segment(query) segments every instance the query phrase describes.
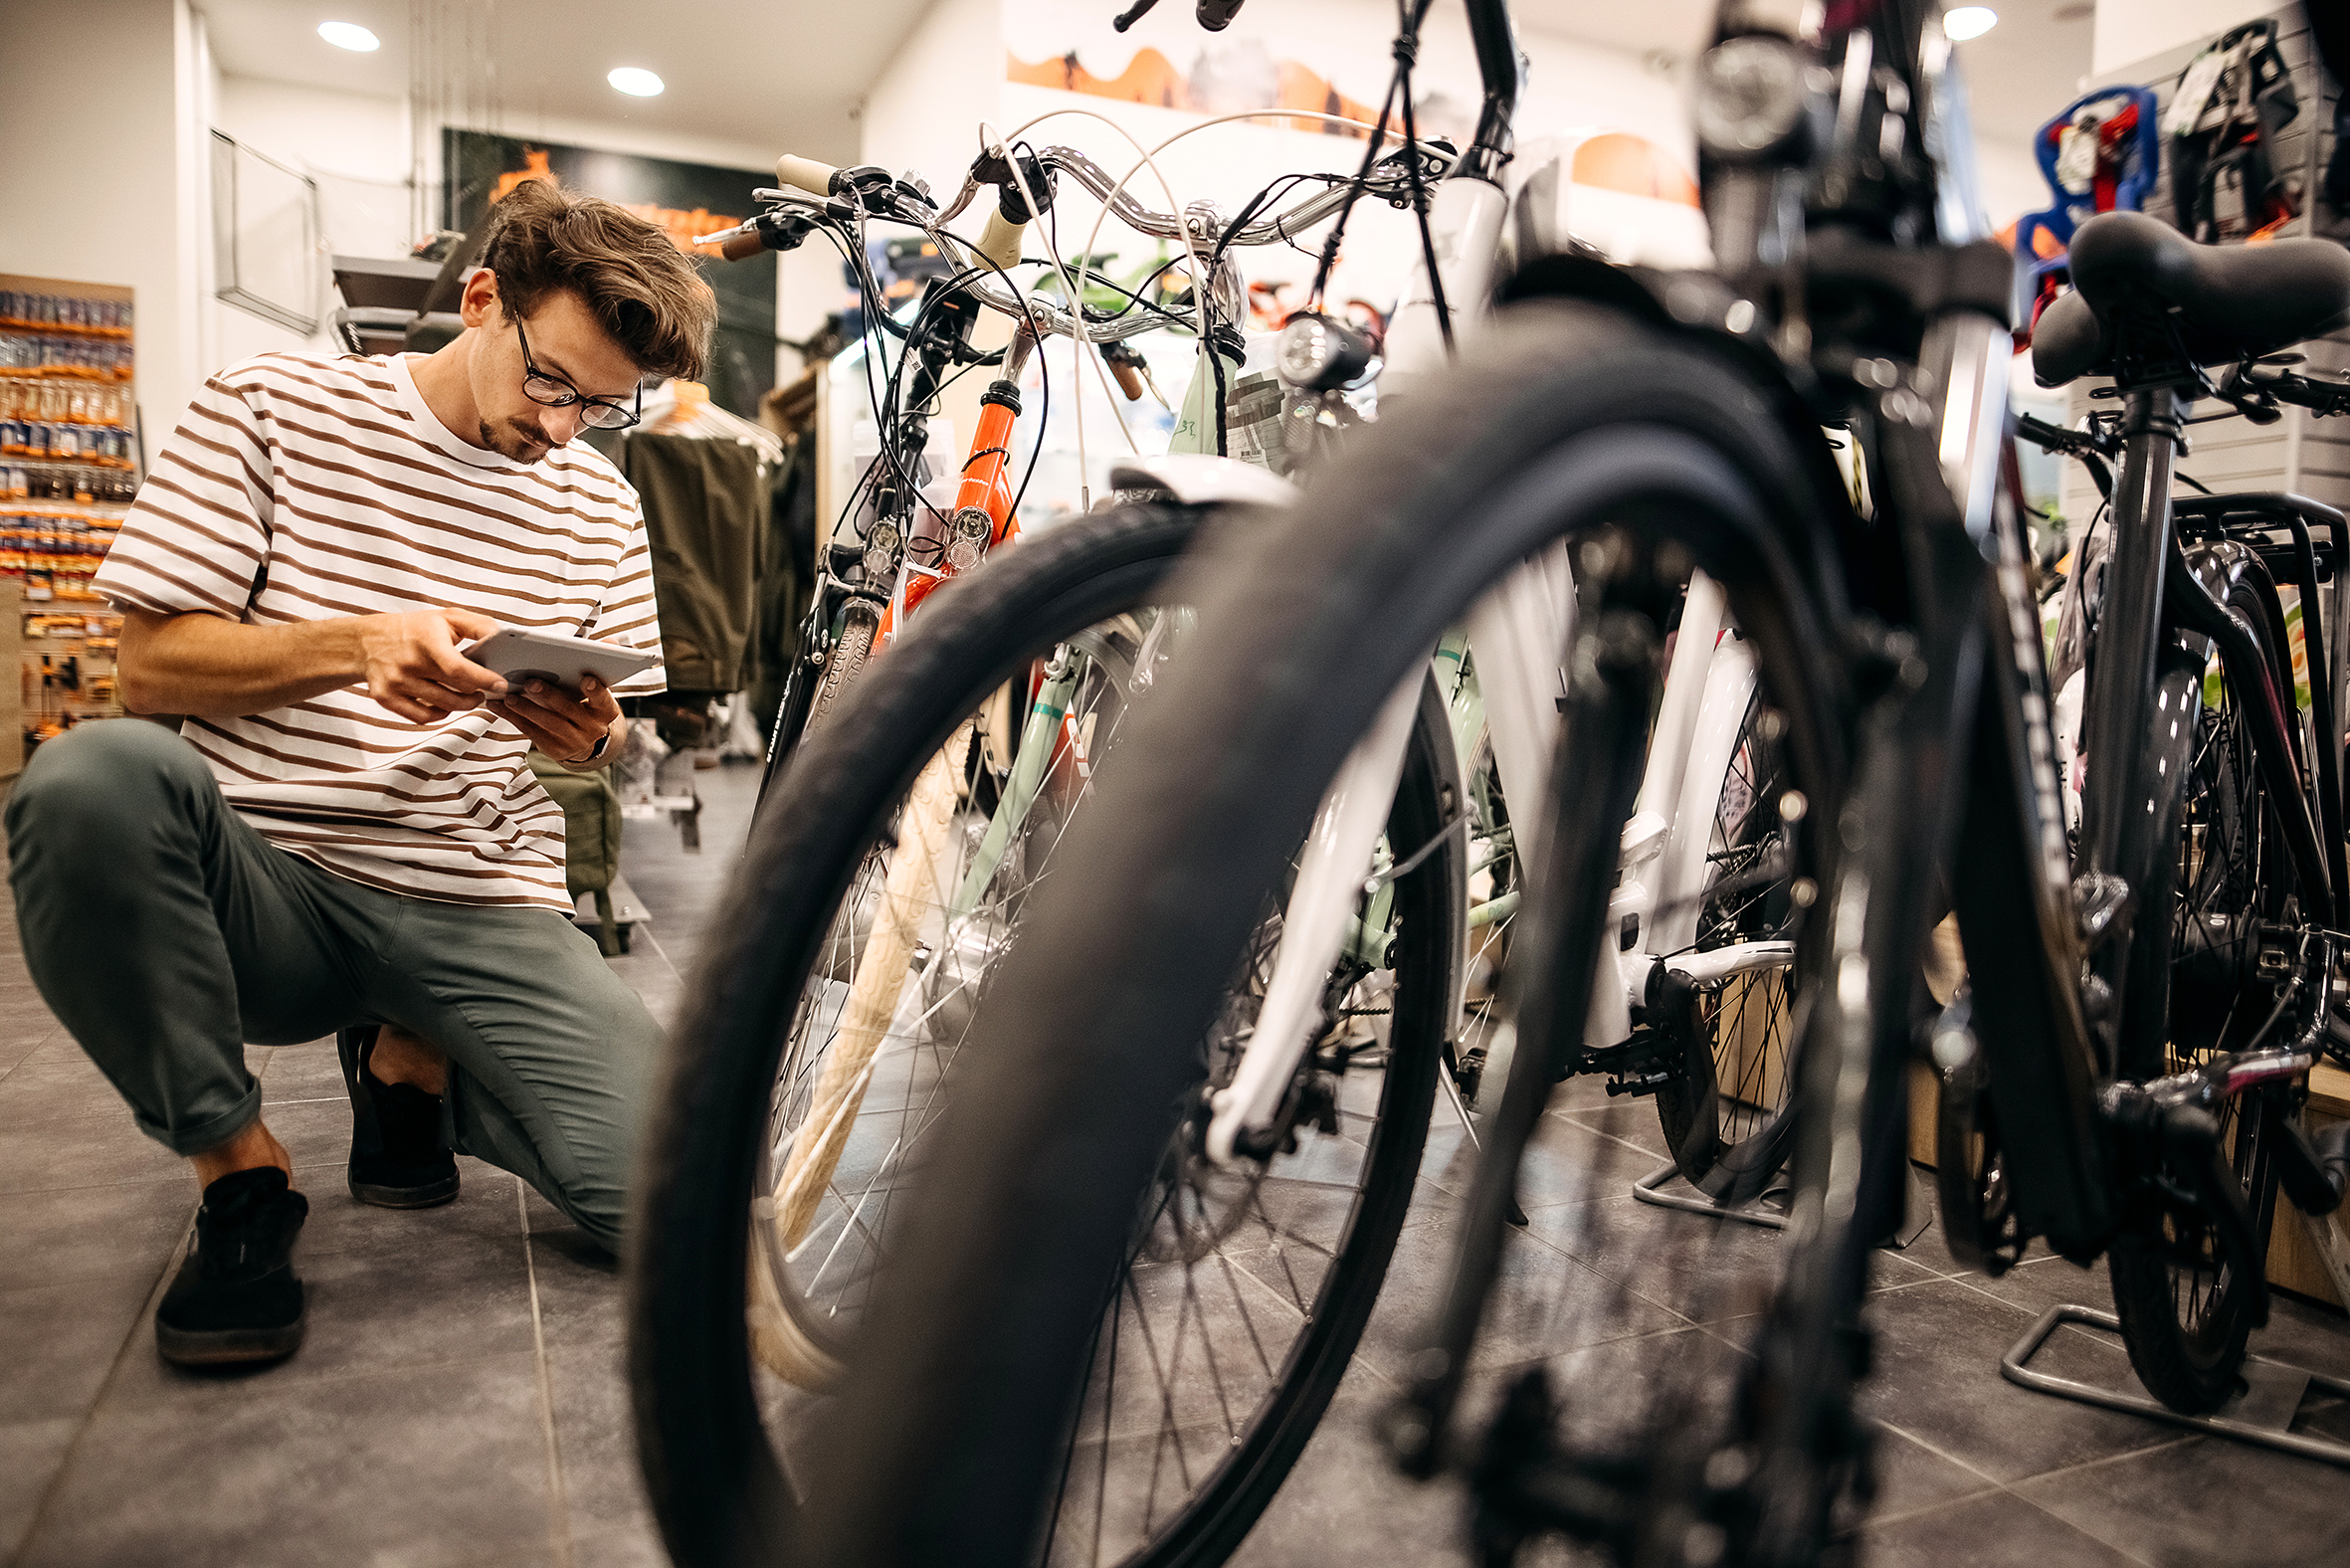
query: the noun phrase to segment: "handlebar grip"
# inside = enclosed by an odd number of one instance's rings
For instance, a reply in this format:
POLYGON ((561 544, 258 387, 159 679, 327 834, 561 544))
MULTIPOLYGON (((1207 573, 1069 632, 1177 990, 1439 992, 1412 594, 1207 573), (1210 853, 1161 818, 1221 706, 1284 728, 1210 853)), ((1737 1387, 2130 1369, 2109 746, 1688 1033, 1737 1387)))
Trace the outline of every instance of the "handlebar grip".
POLYGON ((984 229, 975 249, 998 267, 1008 271, 1019 264, 1026 224, 1007 221, 998 209, 991 208, 984 229))
POLYGON ((1112 376, 1128 401, 1139 401, 1143 395, 1144 387, 1139 368, 1134 362, 1123 359, 1109 359, 1105 357, 1105 361, 1112 376))
POLYGON ((762 234, 755 231, 737 235, 725 241, 718 247, 719 255, 728 262, 736 262, 752 258, 762 253, 766 248, 762 234))
POLYGON ((775 167, 779 184, 829 196, 837 193, 833 185, 840 172, 838 167, 789 154, 778 157, 775 167))

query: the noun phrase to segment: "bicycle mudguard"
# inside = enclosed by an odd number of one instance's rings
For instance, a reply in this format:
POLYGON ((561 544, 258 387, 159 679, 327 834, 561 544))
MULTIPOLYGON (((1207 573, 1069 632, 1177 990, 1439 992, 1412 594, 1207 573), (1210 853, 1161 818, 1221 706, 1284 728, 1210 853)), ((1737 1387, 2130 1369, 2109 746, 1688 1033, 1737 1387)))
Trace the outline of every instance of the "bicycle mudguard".
POLYGON ((1294 504, 1301 492, 1292 483, 1242 460, 1208 454, 1173 453, 1154 457, 1139 457, 1117 464, 1111 472, 1111 485, 1118 490, 1163 493, 1187 505, 1254 504, 1282 507, 1294 504))
POLYGON ((2263 563, 2250 547, 2225 541, 2195 545, 2192 560, 2175 540, 2173 566, 2165 581, 2165 612, 2172 624, 2213 638, 2232 683, 2241 693, 2256 739, 2255 757, 2271 796, 2304 899, 2323 924, 2338 920, 2339 890, 2333 887, 2330 865, 2301 784, 2297 716, 2288 695, 2277 690, 2261 639, 2280 654, 2289 647, 2280 601, 2263 563), (2265 625, 2256 631, 2228 610, 2207 585, 2207 573, 2216 572, 2221 582, 2242 577, 2253 583, 2265 625))
POLYGON ((1951 869, 1952 888, 1972 980, 1973 1036, 1986 1067, 2011 1189, 2026 1233, 2044 1235, 2058 1252, 2084 1264, 2101 1250, 2113 1224, 2102 1135, 2094 1114, 2100 1073, 2078 992, 2080 946, 2068 898, 2062 826, 2037 626, 2019 560, 2011 552, 1985 580, 1986 668, 1977 702, 1964 811, 1951 869), (2015 918, 2026 907, 2035 913, 2030 922, 2015 918))

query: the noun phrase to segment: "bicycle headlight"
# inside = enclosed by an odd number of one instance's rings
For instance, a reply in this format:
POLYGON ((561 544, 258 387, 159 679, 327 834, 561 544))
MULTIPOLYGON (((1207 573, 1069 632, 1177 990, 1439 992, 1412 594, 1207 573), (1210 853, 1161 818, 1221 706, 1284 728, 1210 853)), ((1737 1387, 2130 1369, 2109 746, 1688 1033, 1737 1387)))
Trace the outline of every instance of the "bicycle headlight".
POLYGON ((989 512, 978 506, 967 506, 959 509, 953 516, 945 558, 948 566, 955 571, 967 570, 977 565, 983 554, 993 530, 993 519, 989 512))
POLYGON ((1292 317, 1280 332, 1276 346, 1276 369, 1280 379, 1295 390, 1328 391, 1358 379, 1371 359, 1369 342, 1351 328, 1325 315, 1302 313, 1292 317))
POLYGON ((1807 124, 1810 95, 1804 54, 1792 43, 1777 37, 1754 35, 1729 39, 1708 51, 1700 65, 1694 98, 1695 121, 1700 141, 1708 153, 1733 161, 1747 161, 1771 154, 1798 155, 1795 139, 1807 124))
POLYGON ((863 559, 864 568, 869 579, 884 583, 894 576, 900 548, 900 537, 896 526, 885 521, 877 521, 867 534, 863 559))

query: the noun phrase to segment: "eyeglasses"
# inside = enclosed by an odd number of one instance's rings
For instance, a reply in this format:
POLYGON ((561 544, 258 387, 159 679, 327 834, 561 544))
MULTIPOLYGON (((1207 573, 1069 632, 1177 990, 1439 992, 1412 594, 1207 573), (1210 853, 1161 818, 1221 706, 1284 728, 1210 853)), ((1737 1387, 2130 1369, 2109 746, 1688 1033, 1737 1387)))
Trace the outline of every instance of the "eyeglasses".
POLYGON ((635 410, 625 407, 615 400, 584 395, 563 378, 544 371, 533 362, 520 318, 514 320, 525 372, 521 389, 533 402, 546 407, 566 407, 576 404, 582 405, 581 422, 590 427, 609 430, 627 428, 640 422, 643 386, 637 388, 635 410))

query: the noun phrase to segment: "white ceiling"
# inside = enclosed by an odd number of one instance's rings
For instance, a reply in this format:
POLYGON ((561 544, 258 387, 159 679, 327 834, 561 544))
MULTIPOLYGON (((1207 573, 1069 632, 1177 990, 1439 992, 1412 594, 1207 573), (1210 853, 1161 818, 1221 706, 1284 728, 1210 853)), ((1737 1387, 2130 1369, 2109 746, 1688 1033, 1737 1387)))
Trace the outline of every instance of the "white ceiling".
MULTIPOLYGON (((859 139, 851 111, 931 0, 861 0, 817 6, 802 0, 682 0, 646 7, 612 0, 425 0, 417 9, 440 19, 442 58, 488 63, 473 75, 474 91, 495 93, 507 127, 527 135, 538 116, 620 122, 648 131, 848 161, 859 139), (630 98, 608 87, 604 76, 622 64, 647 68, 664 77, 669 91, 655 99, 630 98)), ((219 65, 232 74, 400 98, 409 92, 410 0, 199 0, 219 65), (315 37, 317 21, 357 21, 383 39, 380 52, 356 56, 315 37)), ((2070 98, 2089 66, 2093 6, 2086 0, 1994 0, 2002 21, 1988 36, 1962 46, 1980 138, 2015 145, 2070 98)), ((1516 0, 1518 26, 1642 54, 1658 51, 1684 62, 1701 46, 1716 0, 1645 0, 1628 6, 1581 0, 1516 0)))
MULTIPOLYGON (((472 75, 475 92, 495 94, 507 129, 530 135, 539 115, 621 123, 644 131, 724 142, 762 153, 761 165, 786 148, 819 158, 852 162, 859 140, 851 109, 927 7, 930 0, 866 0, 818 6, 796 0, 671 0, 652 6, 608 0, 427 0, 417 8, 439 21, 441 60, 488 63, 472 75), (619 65, 650 69, 665 80, 667 91, 657 98, 634 98, 614 91, 604 79, 619 65)), ((411 11, 409 0, 196 0, 224 73, 405 98, 410 91, 411 11), (383 48, 365 55, 335 49, 314 34, 321 20, 353 21, 376 33, 383 48)))

